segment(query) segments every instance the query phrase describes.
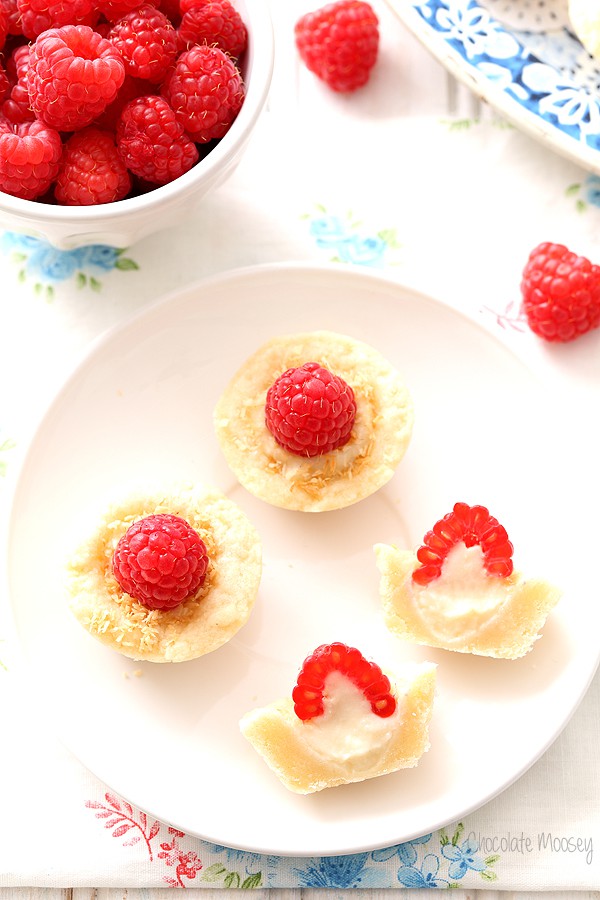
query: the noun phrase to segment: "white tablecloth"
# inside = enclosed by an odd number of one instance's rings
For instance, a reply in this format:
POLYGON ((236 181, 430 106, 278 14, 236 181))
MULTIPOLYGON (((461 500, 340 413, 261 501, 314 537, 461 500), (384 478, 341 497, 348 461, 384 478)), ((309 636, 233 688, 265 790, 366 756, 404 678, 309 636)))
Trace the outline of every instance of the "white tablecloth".
MULTIPOLYGON (((109 247, 68 254, 9 233, 0 236, 0 379, 0 502, 6 501, 17 460, 37 419, 60 384, 95 338, 164 294, 210 273, 253 264, 301 260, 371 266, 471 313, 526 354, 546 354, 519 317, 519 277, 530 249, 542 240, 563 241, 579 252, 599 259, 600 182, 504 124, 434 118, 399 118, 383 107, 364 112, 368 129, 351 116, 317 118, 265 112, 244 160, 233 175, 190 221, 117 254, 109 247)), ((345 857, 301 859, 264 857, 207 844, 152 819, 112 794, 62 746, 57 736, 37 730, 35 710, 24 704, 19 687, 19 661, 4 603, 0 613, 0 705, 3 725, 0 746, 0 886, 32 886, 336 887, 493 887, 509 890, 594 889, 600 885, 600 681, 598 676, 565 730, 542 758, 509 789, 465 820, 405 845, 345 857)), ((600 386, 600 335, 600 331, 571 346, 552 351, 557 367, 579 382, 600 386)))

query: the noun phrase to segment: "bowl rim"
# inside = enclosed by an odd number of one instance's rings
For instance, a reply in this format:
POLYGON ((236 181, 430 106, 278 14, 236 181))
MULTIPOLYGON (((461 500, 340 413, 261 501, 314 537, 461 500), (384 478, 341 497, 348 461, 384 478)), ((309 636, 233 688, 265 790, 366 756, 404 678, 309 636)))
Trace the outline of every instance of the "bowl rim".
POLYGON ((274 61, 274 38, 272 22, 267 0, 251 0, 245 5, 252 18, 250 39, 246 54, 246 63, 251 74, 243 104, 237 117, 228 131, 199 163, 173 181, 140 195, 110 203, 93 206, 64 206, 23 199, 0 191, 0 214, 4 212, 36 225, 65 225, 97 227, 108 220, 119 220, 137 213, 149 213, 155 205, 162 208, 175 202, 206 180, 222 166, 226 169, 241 145, 245 143, 265 104, 271 83, 274 61))

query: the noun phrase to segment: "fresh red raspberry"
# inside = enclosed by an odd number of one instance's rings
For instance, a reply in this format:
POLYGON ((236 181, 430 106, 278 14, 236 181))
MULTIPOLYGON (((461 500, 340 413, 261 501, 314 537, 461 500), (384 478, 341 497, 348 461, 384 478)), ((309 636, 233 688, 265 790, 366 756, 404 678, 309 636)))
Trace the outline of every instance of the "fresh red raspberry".
POLYGON ((565 245, 543 242, 531 252, 523 273, 521 285, 523 307, 529 326, 536 335, 552 342, 568 342, 578 337, 600 325, 600 266, 593 264, 587 259, 572 252, 565 245))
POLYGON ((188 171, 199 158, 198 150, 175 117, 175 113, 164 98, 154 95, 148 95, 130 101, 123 110, 117 130, 117 145, 122 158, 131 172, 140 178, 155 184, 164 184, 173 180, 188 171))
POLYGON ((39 121, 27 122, 20 124, 13 124, 4 118, 0 118, 0 190, 23 199, 32 200, 44 194, 53 182, 59 169, 62 152, 62 142, 58 132, 39 121))
POLYGON ((5 9, 3 3, 0 3, 0 50, 2 50, 5 44, 7 36, 9 32, 9 13, 7 9, 5 9))
POLYGON ((31 106, 28 88, 28 73, 30 58, 30 49, 28 44, 14 48, 7 62, 7 71, 13 82, 9 93, 5 98, 1 108, 2 113, 13 125, 35 120, 35 115, 31 106))
POLYGON ((118 21, 122 18, 142 5, 142 1, 144 4, 159 5, 151 0, 98 0, 97 7, 99 11, 109 22, 114 23, 118 21))
POLYGON ((370 5, 362 0, 339 0, 305 15, 297 21, 295 28, 295 40, 300 57, 309 70, 337 92, 352 92, 367 82, 378 55, 379 39, 378 19, 370 5))
POLYGON ((295 713, 302 721, 314 718, 324 713, 324 696, 327 692, 326 679, 329 674, 336 671, 346 676, 361 690, 370 703, 373 713, 383 718, 391 716, 396 708, 396 701, 391 691, 390 682, 376 663, 368 661, 359 650, 339 642, 319 646, 314 652, 305 659, 292 692, 295 713))
POLYGON ((23 44, 14 48, 7 62, 7 70, 14 78, 15 82, 20 81, 25 85, 27 80, 30 61, 30 48, 29 44, 23 44))
POLYGON ((150 609, 172 609, 195 594, 204 581, 207 573, 208 561, 206 546, 196 531, 181 517, 169 514, 157 514, 148 516, 134 523, 120 539, 113 554, 112 564, 114 576, 123 591, 150 609))
POLYGON ((118 152, 113 135, 109 132, 92 126, 73 134, 66 142, 60 167, 55 184, 55 199, 62 205, 80 206, 107 203, 123 199, 131 190, 131 179, 127 169, 118 152))
POLYGON ((57 129, 64 131, 78 130, 93 122, 115 98, 123 82, 125 74, 123 61, 117 49, 108 41, 87 26, 66 25, 61 28, 48 30, 38 37, 31 47, 29 76, 28 80, 31 105, 38 118, 57 129))
POLYGON ((444 561, 452 548, 461 541, 468 548, 479 544, 483 555, 483 563, 488 574, 499 577, 508 577, 513 571, 512 557, 513 548, 505 528, 491 515, 486 507, 478 505, 472 507, 459 501, 454 506, 452 511, 435 523, 432 529, 425 534, 422 545, 417 552, 417 557, 421 565, 413 572, 412 578, 417 584, 426 585, 436 579, 441 573, 444 561))
POLYGON ((188 48, 195 44, 205 44, 218 47, 236 59, 238 59, 247 47, 247 30, 240 14, 228 0, 181 0, 180 7, 183 14, 178 32, 182 48, 188 48))
POLYGON ((109 39, 121 54, 126 71, 129 75, 155 83, 160 83, 178 53, 178 41, 177 32, 168 18, 154 6, 145 4, 121 19, 114 25, 109 33, 109 39))
POLYGON ((10 93, 10 84, 8 76, 3 66, 0 63, 0 102, 4 100, 5 96, 10 93))
POLYGON ((203 143, 223 137, 237 116, 244 99, 244 85, 240 74, 232 59, 219 48, 198 45, 181 53, 163 85, 161 92, 175 112, 178 120, 195 143, 203 143))
POLYGON ((7 18, 7 32, 11 35, 21 35, 23 34, 21 26, 20 15, 17 3, 17 0, 2 0, 1 5, 7 18))
POLYGON ((321 455, 341 447, 349 440, 356 415, 356 404, 352 388, 341 378, 315 362, 308 362, 300 366, 286 370, 267 391, 265 407, 265 424, 279 445, 293 454, 308 457, 321 455))
POLYGON ((20 24, 24 35, 32 41, 44 31, 53 28, 58 28, 64 25, 84 25, 93 26, 98 19, 99 15, 95 8, 94 0, 17 0, 17 5, 20 16, 20 24))

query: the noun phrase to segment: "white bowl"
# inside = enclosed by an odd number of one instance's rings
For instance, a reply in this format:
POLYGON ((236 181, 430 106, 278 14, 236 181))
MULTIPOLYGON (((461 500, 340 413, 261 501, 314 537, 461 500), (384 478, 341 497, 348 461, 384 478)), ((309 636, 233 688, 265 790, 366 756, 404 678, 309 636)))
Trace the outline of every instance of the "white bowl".
POLYGON ((121 248, 127 247, 144 237, 178 222, 195 207, 204 196, 228 177, 240 159, 266 101, 271 82, 274 57, 274 44, 272 24, 266 0, 233 0, 248 29, 249 40, 242 70, 246 87, 246 95, 241 110, 228 132, 196 166, 174 181, 142 195, 111 203, 96 206, 68 207, 17 198, 0 191, 0 227, 43 239, 62 249, 71 249, 92 244, 106 244, 121 248))

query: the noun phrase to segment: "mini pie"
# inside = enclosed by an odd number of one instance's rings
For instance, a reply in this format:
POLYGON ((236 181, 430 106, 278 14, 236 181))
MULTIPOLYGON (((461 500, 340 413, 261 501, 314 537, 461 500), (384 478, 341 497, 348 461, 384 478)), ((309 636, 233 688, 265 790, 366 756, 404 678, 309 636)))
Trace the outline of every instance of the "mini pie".
POLYGON ((431 664, 404 663, 393 676, 393 683, 375 663, 368 662, 357 649, 340 643, 321 646, 305 660, 292 695, 246 713, 240 721, 241 732, 287 789, 298 794, 309 794, 328 788, 372 778, 415 766, 429 747, 429 725, 433 708, 437 668, 431 664))
POLYGON ((504 529, 485 507, 458 503, 425 536, 423 545, 416 553, 385 544, 375 544, 376 563, 380 573, 380 595, 385 623, 389 630, 405 640, 432 647, 490 657, 512 659, 522 657, 531 650, 550 612, 561 598, 559 590, 544 580, 525 578, 512 567, 512 547, 504 529))
POLYGON ((568 7, 568 12, 570 23, 574 32, 590 55, 600 60, 600 5, 594 0, 569 0, 568 7))
POLYGON ((261 576, 261 544, 254 527, 234 503, 212 488, 185 488, 167 493, 134 497, 110 508, 98 525, 93 536, 81 546, 68 566, 69 605, 76 618, 89 633, 106 645, 132 659, 156 662, 179 662, 192 659, 213 651, 231 639, 247 620, 255 603, 261 576), (122 589, 113 572, 113 555, 120 540, 134 522, 156 515, 177 516, 189 523, 203 541, 209 559, 203 583, 193 594, 174 608, 150 609, 122 589))
POLYGON ((240 482, 250 493, 275 506, 295 510, 317 512, 346 507, 372 494, 389 481, 406 450, 412 433, 413 407, 409 393, 396 369, 374 348, 351 337, 327 331, 318 331, 277 337, 267 342, 243 364, 224 391, 215 408, 214 419, 216 434, 227 463, 240 482), (356 402, 356 416, 349 440, 338 448, 310 458, 292 453, 277 442, 265 425, 265 403, 268 390, 283 372, 310 362, 316 362, 344 380, 352 388, 356 402))

